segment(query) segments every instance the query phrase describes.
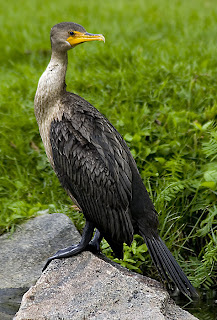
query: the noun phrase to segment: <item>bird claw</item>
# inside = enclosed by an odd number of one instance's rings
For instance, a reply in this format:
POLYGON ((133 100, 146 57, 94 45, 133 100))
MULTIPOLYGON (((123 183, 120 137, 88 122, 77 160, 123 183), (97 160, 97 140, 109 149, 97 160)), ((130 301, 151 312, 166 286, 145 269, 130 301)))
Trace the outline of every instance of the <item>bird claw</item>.
POLYGON ((93 242, 91 241, 86 248, 86 250, 91 251, 93 253, 99 253, 100 251, 100 244, 97 242, 93 242))
POLYGON ((53 256, 49 257, 45 265, 42 270, 42 272, 45 270, 52 260, 56 259, 65 258, 63 257, 67 255, 66 254, 68 255, 70 251, 76 247, 76 245, 72 245, 72 246, 62 249, 58 250, 53 256))
POLYGON ((47 261, 42 270, 42 272, 44 272, 50 263, 50 262, 55 258, 51 257, 47 259, 47 261))
POLYGON ((73 245, 69 247, 62 249, 58 251, 51 257, 49 257, 42 271, 44 271, 52 260, 57 259, 59 259, 73 256, 85 250, 89 250, 94 253, 98 253, 100 250, 100 242, 102 238, 99 231, 97 229, 93 239, 91 240, 93 233, 94 227, 93 223, 86 221, 86 223, 81 240, 78 245, 73 245))

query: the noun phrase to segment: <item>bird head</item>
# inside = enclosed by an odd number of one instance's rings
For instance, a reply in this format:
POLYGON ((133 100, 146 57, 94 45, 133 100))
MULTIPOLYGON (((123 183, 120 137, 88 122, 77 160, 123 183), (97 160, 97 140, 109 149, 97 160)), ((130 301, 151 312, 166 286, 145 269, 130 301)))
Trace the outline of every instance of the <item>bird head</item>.
POLYGON ((65 22, 57 24, 56 25, 52 27, 50 35, 52 49, 54 50, 61 51, 66 51, 74 47, 79 44, 90 41, 96 41, 96 40, 105 42, 105 39, 103 35, 99 34, 93 34, 86 32, 86 30, 80 25, 75 23, 69 22, 65 22))

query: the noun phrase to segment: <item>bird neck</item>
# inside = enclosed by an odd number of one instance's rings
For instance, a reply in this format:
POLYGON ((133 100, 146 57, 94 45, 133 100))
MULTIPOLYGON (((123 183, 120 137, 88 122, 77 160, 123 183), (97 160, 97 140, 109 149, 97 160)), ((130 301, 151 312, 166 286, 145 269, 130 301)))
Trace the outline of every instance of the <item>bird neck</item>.
POLYGON ((65 79, 68 61, 67 52, 58 52, 52 51, 51 59, 48 65, 39 82, 39 84, 41 79, 43 83, 43 90, 47 89, 49 93, 56 97, 58 95, 62 94, 65 89, 65 79))
POLYGON ((37 120, 40 118, 49 111, 50 108, 54 108, 63 95, 66 90, 65 78, 66 74, 68 58, 67 56, 67 52, 60 52, 52 51, 51 59, 46 69, 39 80, 39 81, 35 97, 35 112, 37 120))

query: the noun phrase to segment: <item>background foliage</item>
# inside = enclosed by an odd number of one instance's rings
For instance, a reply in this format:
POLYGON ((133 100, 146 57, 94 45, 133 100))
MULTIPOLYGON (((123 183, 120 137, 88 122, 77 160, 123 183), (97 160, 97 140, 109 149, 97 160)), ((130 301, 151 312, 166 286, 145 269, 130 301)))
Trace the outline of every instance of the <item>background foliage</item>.
MULTIPOLYGON (((105 34, 106 43, 90 43, 79 46, 69 54, 69 66, 67 76, 68 90, 76 93, 88 100, 104 114, 120 132, 127 142, 137 162, 141 175, 159 214, 161 236, 196 287, 215 288, 217 279, 217 132, 216 128, 217 112, 216 94, 217 90, 217 56, 216 51, 217 27, 217 7, 215 1, 193 0, 149 0, 73 1, 65 0, 61 2, 56 0, 35 1, 12 0, 9 7, 7 2, 1 2, 1 20, 0 63, 1 67, 0 110, 0 232, 13 231, 16 225, 33 216, 46 212, 63 212, 70 216, 81 230, 83 224, 82 215, 71 208, 72 204, 60 186, 46 158, 34 115, 33 102, 38 80, 49 61, 50 55, 49 30, 55 24, 62 21, 73 21, 81 24, 90 32, 105 34)), ((154 268, 149 268, 151 261, 146 247, 138 236, 130 248, 126 247, 124 260, 120 262, 129 268, 156 277, 154 268)), ((101 249, 110 256, 112 252, 104 241, 101 249)))

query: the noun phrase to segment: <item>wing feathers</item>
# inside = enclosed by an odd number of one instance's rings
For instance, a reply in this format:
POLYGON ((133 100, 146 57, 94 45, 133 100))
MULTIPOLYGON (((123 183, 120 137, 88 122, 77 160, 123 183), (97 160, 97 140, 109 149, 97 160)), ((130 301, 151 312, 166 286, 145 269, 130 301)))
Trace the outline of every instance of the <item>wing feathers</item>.
POLYGON ((127 156, 122 149, 119 141, 113 137, 111 128, 104 118, 100 119, 83 113, 77 113, 73 116, 68 114, 64 114, 61 121, 53 121, 51 125, 50 138, 53 153, 55 170, 62 184, 72 196, 76 199, 83 211, 86 218, 95 223, 97 228, 106 235, 107 234, 115 241, 125 242, 129 244, 132 242, 133 234, 133 229, 129 213, 129 205, 132 195, 131 184, 132 186, 132 174, 129 166, 126 160, 127 156), (81 118, 77 121, 80 114, 81 118), (112 230, 112 235, 109 234, 112 230))

